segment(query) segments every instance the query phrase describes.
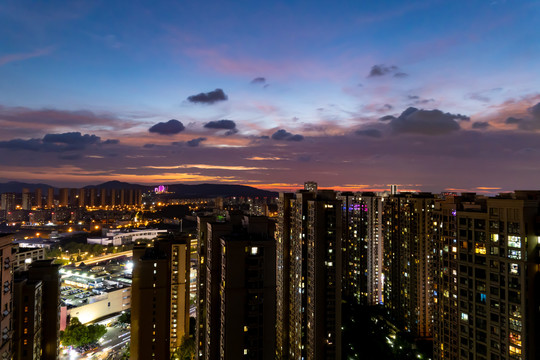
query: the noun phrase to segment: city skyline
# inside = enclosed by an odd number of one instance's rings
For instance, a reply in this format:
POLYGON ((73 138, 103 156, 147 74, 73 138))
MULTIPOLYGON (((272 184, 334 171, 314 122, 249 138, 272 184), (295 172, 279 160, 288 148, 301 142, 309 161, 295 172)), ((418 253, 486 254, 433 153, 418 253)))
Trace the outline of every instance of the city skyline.
POLYGON ((157 4, 55 1, 37 4, 10 0, 0 5, 1 48, 0 57, 0 156, 2 160, 1 182, 13 180, 74 187, 114 180, 143 184, 216 182, 247 185, 272 190, 299 188, 305 179, 313 179, 326 188, 349 190, 384 190, 392 183, 409 190, 495 192, 538 188, 540 149, 540 101, 538 61, 540 54, 535 24, 540 22, 540 3, 536 1, 430 1, 353 4, 345 2, 222 3, 218 2, 192 3, 161 1, 157 4))

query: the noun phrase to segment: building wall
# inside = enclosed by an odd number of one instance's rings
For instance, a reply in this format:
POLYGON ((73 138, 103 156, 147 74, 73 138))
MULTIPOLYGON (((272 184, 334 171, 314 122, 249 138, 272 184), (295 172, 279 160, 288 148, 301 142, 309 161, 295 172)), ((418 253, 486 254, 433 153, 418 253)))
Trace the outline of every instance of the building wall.
POLYGON ((95 298, 100 300, 93 302, 93 298, 89 298, 90 303, 77 307, 72 308, 67 310, 67 315, 71 317, 77 317, 81 323, 85 324, 96 320, 102 317, 123 311, 131 308, 131 288, 128 287, 109 292, 95 298))

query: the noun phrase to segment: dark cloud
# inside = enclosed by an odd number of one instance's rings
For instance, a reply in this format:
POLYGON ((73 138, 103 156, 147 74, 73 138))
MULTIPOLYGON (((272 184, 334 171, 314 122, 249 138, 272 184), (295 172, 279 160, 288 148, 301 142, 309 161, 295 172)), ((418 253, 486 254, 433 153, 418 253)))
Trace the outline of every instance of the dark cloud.
POLYGON ((540 121, 540 102, 535 105, 527 109, 527 110, 536 120, 540 121))
POLYGON ((91 135, 87 134, 83 135, 79 132, 67 132, 69 133, 55 134, 47 134, 42 138, 43 143, 51 143, 73 145, 82 146, 94 144, 101 142, 101 138, 95 135, 91 135))
POLYGON ((266 135, 263 135, 258 138, 260 139, 264 139, 265 140, 270 139, 270 137, 266 135))
POLYGON ((61 152, 77 150, 83 150, 92 145, 106 145, 118 143, 118 140, 113 139, 102 141, 99 136, 87 134, 82 135, 80 132, 67 132, 69 133, 53 134, 47 134, 41 139, 14 139, 6 141, 0 141, 0 148, 4 148, 14 150, 23 150, 49 152, 61 152))
POLYGON ((396 65, 387 66, 383 64, 373 65, 368 76, 369 77, 380 77, 385 75, 392 74, 394 77, 399 78, 407 77, 409 75, 405 73, 400 71, 399 72, 399 67, 395 66, 396 65))
POLYGON ((523 121, 524 121, 523 119, 512 117, 508 117, 505 121, 506 124, 518 124, 523 121))
POLYGON ((489 127, 491 127, 490 126, 489 122, 475 122, 472 124, 472 128, 475 129, 485 129, 489 127))
POLYGON ((4 148, 14 150, 20 150, 39 151, 43 150, 43 142, 39 139, 31 139, 27 140, 19 139, 13 139, 8 141, 0 141, 0 148, 4 148))
POLYGON ((415 105, 424 105, 431 102, 434 102, 435 100, 431 98, 432 99, 421 99, 421 97, 416 95, 409 95, 406 97, 410 100, 412 100, 412 103, 415 105))
POLYGON ((192 147, 198 147, 200 144, 202 142, 208 140, 204 137, 200 137, 198 138, 197 138, 190 140, 186 142, 187 146, 192 147))
POLYGON ((364 136, 376 138, 380 138, 382 137, 382 133, 380 130, 376 129, 365 129, 363 130, 359 130, 355 131, 355 134, 362 136, 364 136))
POLYGON ((409 106, 399 117, 390 120, 389 126, 396 133, 414 133, 428 135, 438 135, 452 132, 460 129, 459 120, 466 121, 471 120, 465 115, 445 113, 437 109, 433 110, 420 110, 409 106))
POLYGON ((289 132, 284 129, 280 129, 273 133, 271 137, 273 140, 284 141, 300 141, 305 140, 303 136, 299 134, 293 134, 289 132))
POLYGON ((234 128, 236 129, 227 130, 229 131, 225 132, 225 136, 228 136, 233 135, 237 133, 238 133, 238 129, 234 128))
POLYGON ((228 97, 224 92, 223 90, 218 88, 213 91, 212 91, 205 93, 200 93, 196 95, 188 96, 187 100, 193 103, 209 104, 213 104, 219 101, 224 101, 228 99, 228 97))
POLYGON ((102 144, 107 145, 119 144, 120 141, 117 139, 107 139, 109 140, 105 140, 102 144))
POLYGON ((384 116, 378 119, 381 121, 387 121, 396 119, 396 117, 391 115, 388 115, 384 116))
POLYGON ((393 109, 393 106, 389 104, 385 104, 385 106, 384 104, 380 110, 381 111, 388 111, 393 109))
POLYGON ((258 77, 254 78, 251 82, 251 84, 262 84, 260 85, 266 84, 266 78, 262 77, 258 77))
POLYGON ((232 130, 236 128, 236 124, 234 121, 225 119, 223 120, 211 121, 205 124, 204 127, 210 129, 219 129, 232 130))
POLYGON ((526 116, 522 118, 508 117, 505 121, 506 124, 517 124, 520 130, 536 130, 540 129, 540 103, 539 103, 527 109, 527 113, 531 116, 526 116))
POLYGON ((144 148, 152 148, 156 146, 156 144, 150 143, 146 143, 148 144, 144 144, 143 147, 144 148))
POLYGON ((170 135, 177 134, 181 132, 185 129, 184 125, 179 121, 175 119, 172 119, 167 122, 160 122, 150 127, 148 131, 152 133, 156 133, 162 135, 170 135))

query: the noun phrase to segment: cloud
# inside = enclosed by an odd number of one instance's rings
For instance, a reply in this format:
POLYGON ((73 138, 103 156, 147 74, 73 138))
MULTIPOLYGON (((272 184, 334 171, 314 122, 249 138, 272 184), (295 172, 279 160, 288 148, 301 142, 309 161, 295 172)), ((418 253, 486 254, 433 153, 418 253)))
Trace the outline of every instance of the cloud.
POLYGON ((300 141, 305 140, 303 136, 299 134, 293 134, 289 132, 284 129, 280 129, 273 133, 271 137, 273 140, 284 141, 300 141))
POLYGON ((262 85, 266 84, 266 78, 264 77, 258 77, 254 78, 250 83, 253 84, 260 85, 258 84, 262 85))
POLYGON ((517 124, 520 130, 536 130, 540 129, 540 102, 531 107, 527 108, 527 112, 529 115, 522 118, 508 117, 505 121, 506 124, 517 124))
POLYGON ((400 71, 399 72, 399 67, 395 66, 396 65, 387 66, 383 64, 379 64, 377 65, 373 65, 368 76, 366 77, 380 77, 385 75, 392 74, 394 77, 399 78, 407 77, 409 75, 405 73, 400 71))
POLYGON ((491 96, 496 94, 503 90, 502 88, 494 88, 492 89, 474 92, 467 94, 467 97, 470 99, 486 103, 491 101, 491 96))
POLYGON ((105 145, 119 144, 120 141, 117 139, 109 139, 103 142, 101 143, 105 145))
POLYGON ((213 104, 219 101, 224 101, 228 99, 228 96, 224 93, 225 92, 221 89, 218 88, 213 91, 212 91, 205 93, 200 93, 196 95, 188 96, 187 100, 193 103, 209 104, 213 104))
POLYGON ((412 133, 428 135, 438 135, 452 132, 460 129, 459 120, 466 121, 470 121, 469 117, 463 115, 457 114, 444 113, 438 109, 430 110, 421 110, 411 107, 409 107, 397 118, 390 119, 389 125, 395 133, 412 133))
POLYGON ((512 117, 508 117, 505 121, 506 124, 518 124, 523 121, 523 119, 512 117))
POLYGON ((21 53, 11 54, 5 55, 0 57, 0 66, 2 66, 11 62, 13 62, 39 57, 50 54, 53 50, 53 47, 46 47, 48 48, 39 49, 29 53, 21 53))
POLYGON ((87 134, 83 135, 79 132, 67 132, 69 133, 57 134, 47 134, 42 138, 43 143, 52 143, 72 145, 82 146, 94 144, 101 142, 101 138, 95 135, 91 135, 87 134))
POLYGON ((472 124, 472 128, 475 129, 485 129, 489 127, 491 127, 490 126, 489 122, 475 122, 472 124))
POLYGON ((356 129, 355 134, 362 136, 364 136, 376 138, 380 138, 382 137, 382 133, 380 130, 376 129, 367 129, 363 130, 357 130, 356 129))
POLYGON ((388 115, 384 116, 378 119, 381 121, 387 121, 396 119, 396 117, 391 115, 388 115))
POLYGON ((175 119, 172 119, 167 122, 160 122, 150 127, 148 131, 152 133, 157 133, 161 135, 170 135, 177 134, 181 132, 185 129, 184 125, 179 121, 175 119))
POLYGON ((200 137, 198 138, 197 138, 190 140, 186 142, 187 146, 192 147, 198 147, 200 144, 202 142, 208 140, 204 137, 200 137))
POLYGON ((225 119, 223 120, 211 121, 205 124, 203 128, 214 129, 219 129, 232 130, 236 128, 236 124, 234 121, 225 119))
POLYGON ((527 109, 527 110, 536 120, 540 121, 540 102, 535 105, 527 109))
POLYGON ((100 136, 85 134, 83 135, 79 132, 67 132, 69 133, 53 134, 47 134, 41 139, 14 139, 6 141, 0 141, 0 148, 3 148, 13 150, 23 150, 41 152, 61 152, 79 150, 83 150, 93 145, 108 145, 118 143, 118 140, 109 140, 101 141, 100 136))

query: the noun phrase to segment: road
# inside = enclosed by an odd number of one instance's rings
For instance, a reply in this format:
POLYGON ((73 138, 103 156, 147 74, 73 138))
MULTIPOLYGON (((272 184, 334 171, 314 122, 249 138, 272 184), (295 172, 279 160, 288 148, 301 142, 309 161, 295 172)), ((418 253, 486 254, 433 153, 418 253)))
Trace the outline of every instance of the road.
POLYGON ((133 255, 132 249, 128 251, 118 252, 118 253, 101 256, 88 259, 80 262, 76 262, 75 265, 77 266, 84 262, 85 265, 91 264, 100 263, 99 262, 111 260, 116 258, 125 256, 130 257, 134 256, 133 255))

